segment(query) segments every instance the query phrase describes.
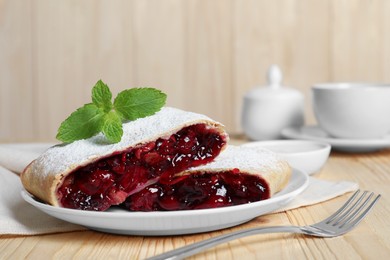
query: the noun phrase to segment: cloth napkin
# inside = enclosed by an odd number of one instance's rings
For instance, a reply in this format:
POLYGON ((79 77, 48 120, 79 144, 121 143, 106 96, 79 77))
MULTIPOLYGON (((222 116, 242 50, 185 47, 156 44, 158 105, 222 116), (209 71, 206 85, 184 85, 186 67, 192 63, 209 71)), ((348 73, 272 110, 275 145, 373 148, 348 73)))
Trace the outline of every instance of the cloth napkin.
POLYGON ((23 188, 18 175, 30 162, 36 158, 45 150, 54 144, 44 143, 46 144, 37 144, 31 143, 29 144, 14 144, 0 145, 0 236, 6 234, 11 235, 31 235, 85 230, 86 228, 57 219, 42 212, 24 201, 21 196, 21 192, 23 188))
POLYGON ((310 176, 309 179, 309 184, 307 188, 303 192, 293 199, 291 203, 284 207, 273 212, 280 212, 305 206, 316 204, 331 199, 349 192, 357 190, 359 187, 357 183, 348 181, 344 181, 332 182, 318 179, 310 176))
MULTIPOLYGON (((86 230, 86 228, 57 219, 46 214, 37 209, 23 200, 21 196, 21 191, 23 188, 18 175, 29 163, 45 150, 55 144, 47 143, 29 143, 27 144, 6 144, 0 145, 0 235, 31 235, 86 230)), ((278 212, 284 211, 325 201, 351 191, 358 189, 358 184, 346 181, 332 182, 321 180, 313 177, 309 177, 309 187, 284 208, 277 211, 278 212)))

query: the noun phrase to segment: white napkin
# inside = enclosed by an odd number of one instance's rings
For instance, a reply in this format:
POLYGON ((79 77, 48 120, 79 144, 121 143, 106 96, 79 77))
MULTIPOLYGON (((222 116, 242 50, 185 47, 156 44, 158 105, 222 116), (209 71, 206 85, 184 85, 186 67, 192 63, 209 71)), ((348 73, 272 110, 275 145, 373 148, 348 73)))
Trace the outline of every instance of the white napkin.
POLYGON ((14 173, 19 173, 33 160, 49 147, 55 144, 50 143, 28 143, 26 144, 4 144, 0 145, 0 234, 30 235, 85 230, 85 228, 78 225, 73 224, 57 219, 46 214, 35 208, 23 200, 21 196, 22 185, 20 181, 19 176, 14 173))
MULTIPOLYGON (((32 144, 14 144, 0 145, 0 235, 8 234, 29 235, 85 230, 84 227, 68 223, 45 214, 23 200, 21 196, 22 185, 18 176, 16 173, 20 173, 27 165, 41 153, 53 144, 30 143, 32 144)), ((324 201, 357 189, 358 185, 356 183, 343 181, 339 182, 331 182, 317 179, 313 177, 310 177, 309 187, 303 193, 298 196, 286 207, 277 211, 279 212, 303 206, 310 205, 324 201)))
POLYGON ((22 185, 18 176, 14 173, 0 166, 0 235, 5 234, 30 235, 50 233, 64 232, 80 230, 84 230, 86 228, 63 221, 50 216, 40 211, 24 201, 21 196, 22 185))
POLYGON ((300 194, 290 203, 285 207, 275 211, 276 212, 280 212, 304 206, 307 206, 322 202, 331 199, 349 192, 357 190, 359 187, 357 183, 346 181, 332 182, 318 179, 310 176, 309 179, 309 184, 307 188, 300 194))

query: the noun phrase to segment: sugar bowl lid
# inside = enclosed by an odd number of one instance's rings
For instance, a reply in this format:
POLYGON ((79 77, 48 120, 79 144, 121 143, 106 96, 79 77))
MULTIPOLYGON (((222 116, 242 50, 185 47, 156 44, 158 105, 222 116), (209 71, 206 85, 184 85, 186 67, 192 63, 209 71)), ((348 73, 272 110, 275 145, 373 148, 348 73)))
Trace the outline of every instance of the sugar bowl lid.
POLYGON ((283 86, 282 84, 283 76, 281 71, 278 65, 271 65, 269 68, 266 76, 268 85, 261 87, 257 86, 245 94, 245 98, 253 99, 276 98, 302 98, 303 100, 303 95, 298 91, 290 87, 283 86))

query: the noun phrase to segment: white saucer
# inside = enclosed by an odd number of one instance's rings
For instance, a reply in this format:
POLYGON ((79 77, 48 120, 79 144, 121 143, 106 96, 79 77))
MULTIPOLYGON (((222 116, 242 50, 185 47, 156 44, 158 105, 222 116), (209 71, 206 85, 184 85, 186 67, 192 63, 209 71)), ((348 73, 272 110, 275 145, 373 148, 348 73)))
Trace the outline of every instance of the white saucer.
POLYGON ((249 221, 254 218, 281 208, 285 206, 308 187, 309 179, 308 175, 298 170, 293 169, 291 178, 287 186, 269 199, 247 204, 211 209, 193 210, 154 212, 130 212, 123 209, 114 207, 105 212, 87 211, 56 207, 43 203, 24 190, 21 193, 22 197, 30 204, 53 217, 77 224, 85 226, 91 229, 103 232, 127 235, 157 236, 166 235, 178 235, 205 232, 234 226, 249 221))
POLYGON ((319 127, 317 126, 302 126, 304 127, 292 128, 287 128, 282 130, 282 136, 286 138, 294 139, 309 140, 313 140, 328 143, 332 146, 332 149, 348 152, 371 152, 390 147, 390 134, 382 138, 378 139, 349 139, 335 138, 330 136, 319 127))

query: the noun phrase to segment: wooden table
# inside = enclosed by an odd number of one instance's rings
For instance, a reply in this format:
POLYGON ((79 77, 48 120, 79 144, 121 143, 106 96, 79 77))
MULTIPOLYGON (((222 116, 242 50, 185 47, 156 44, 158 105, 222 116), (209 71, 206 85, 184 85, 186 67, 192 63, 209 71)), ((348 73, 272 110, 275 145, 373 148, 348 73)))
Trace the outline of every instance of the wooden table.
MULTIPOLYGON (((348 180, 358 182, 361 188, 381 193, 382 197, 377 206, 359 226, 351 232, 343 236, 334 238, 315 238, 292 234, 281 234, 259 235, 240 239, 211 249, 195 256, 196 259, 340 259, 390 259, 390 149, 378 152, 363 154, 349 154, 333 152, 324 168, 315 176, 322 179, 337 181, 342 180, 348 180)), ((240 226, 219 231, 192 235, 160 237, 143 237, 114 235, 89 231, 33 236, 0 236, 0 259, 48 259, 52 258, 103 259, 143 259, 188 244, 214 236, 240 229, 273 225, 304 225, 313 223, 326 217, 342 204, 350 194, 320 204, 301 208, 281 213, 262 216, 240 226)))

